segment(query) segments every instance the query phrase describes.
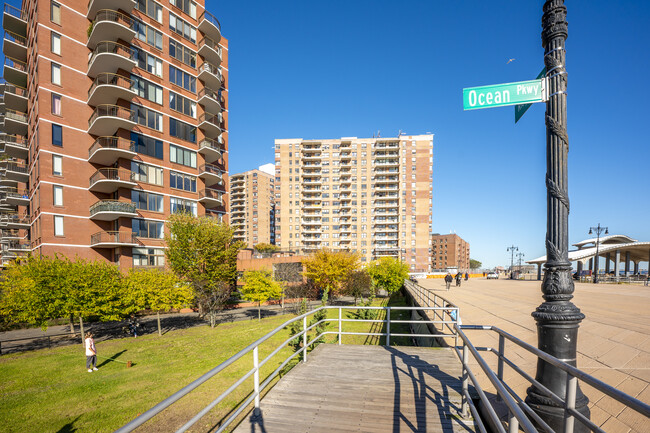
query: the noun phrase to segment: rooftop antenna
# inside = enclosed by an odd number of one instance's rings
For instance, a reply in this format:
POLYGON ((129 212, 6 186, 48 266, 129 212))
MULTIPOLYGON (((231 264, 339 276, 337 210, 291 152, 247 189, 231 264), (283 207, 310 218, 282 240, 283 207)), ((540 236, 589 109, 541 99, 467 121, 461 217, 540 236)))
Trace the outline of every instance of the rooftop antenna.
POLYGON ((400 129, 399 128, 398 137, 401 137, 402 133, 402 130, 400 129))
POLYGON ((377 134, 377 138, 378 138, 382 137, 380 135, 380 130, 378 130, 377 134))

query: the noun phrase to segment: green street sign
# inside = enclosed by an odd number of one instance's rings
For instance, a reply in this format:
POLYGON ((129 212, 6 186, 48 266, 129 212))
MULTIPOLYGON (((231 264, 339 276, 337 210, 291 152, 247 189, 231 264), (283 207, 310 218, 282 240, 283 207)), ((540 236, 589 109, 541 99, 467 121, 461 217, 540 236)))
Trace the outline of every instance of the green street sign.
POLYGON ((526 103, 542 102, 545 88, 543 79, 534 80, 468 88, 463 88, 463 100, 464 110, 469 110, 514 105, 526 103))
MULTIPOLYGON (((529 103, 527 104, 519 104, 514 107, 515 111, 515 125, 525 113, 532 105, 533 104, 529 103)), ((536 78, 538 79, 543 78, 546 74, 546 67, 544 67, 541 72, 540 72, 536 78)))

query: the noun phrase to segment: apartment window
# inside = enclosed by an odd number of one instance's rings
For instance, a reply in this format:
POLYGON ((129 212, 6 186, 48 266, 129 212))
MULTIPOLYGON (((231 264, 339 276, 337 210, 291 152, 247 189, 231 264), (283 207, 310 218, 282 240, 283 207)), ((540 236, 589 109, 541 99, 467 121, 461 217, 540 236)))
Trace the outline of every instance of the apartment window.
POLYGON ((142 182, 156 185, 163 186, 163 169, 161 168, 133 161, 131 163, 131 170, 134 174, 134 179, 138 182, 142 182))
POLYGON ((174 171, 170 171, 170 187, 191 192, 196 192, 196 177, 179 173, 174 171))
POLYGON ((55 214, 54 219, 54 235, 57 236, 64 236, 64 221, 63 216, 56 216, 55 214))
POLYGON ((170 81, 175 84, 191 92, 196 93, 196 78, 185 72, 171 65, 170 66, 170 81))
POLYGON ((55 23, 60 25, 61 21, 61 8, 60 4, 55 2, 51 2, 50 14, 50 18, 51 22, 55 23))
POLYGON ((54 185, 53 188, 53 205, 56 206, 63 206, 63 187, 58 185, 54 185))
POLYGON ((139 96, 161 105, 163 104, 163 92, 162 87, 148 81, 138 76, 132 74, 131 78, 133 82, 132 89, 136 91, 139 96))
POLYGON ((62 126, 60 125, 52 124, 52 144, 56 146, 61 146, 63 145, 62 138, 62 126))
POLYGON ((51 63, 51 82, 52 84, 61 86, 61 65, 59 65, 55 63, 51 63))
POLYGON ((60 116, 62 115, 61 99, 61 95, 56 94, 52 93, 51 96, 51 113, 55 115, 60 116))
POLYGON ((169 52, 170 56, 176 59, 193 68, 197 67, 196 66, 196 53, 192 50, 186 47, 182 44, 174 40, 170 39, 169 48, 169 52))
POLYGON ((161 140, 157 140, 153 138, 144 136, 131 131, 130 138, 135 144, 136 152, 144 154, 159 159, 163 159, 163 143, 161 140))
POLYGON ((163 227, 165 223, 158 221, 153 221, 133 218, 132 221, 132 232, 135 237, 146 238, 163 239, 164 235, 163 227))
POLYGON ((169 26, 172 31, 178 34, 193 43, 196 43, 196 33, 197 31, 195 27, 190 25, 189 23, 172 13, 170 11, 169 16, 170 23, 169 26))
POLYGON ((170 160, 171 162, 183 165, 194 168, 196 168, 196 153, 190 150, 177 146, 170 144, 170 160))
POLYGON ((143 210, 157 212, 163 212, 163 196, 143 191, 136 190, 132 190, 131 195, 131 200, 136 206, 136 208, 143 210))
POLYGON ((160 267, 164 266, 165 260, 164 250, 161 248, 132 248, 133 266, 136 267, 149 266, 160 267))
POLYGON ((194 143, 196 143, 196 132, 197 128, 194 126, 170 117, 170 135, 177 138, 194 143))
POLYGON ((169 92, 170 102, 170 108, 186 115, 195 118, 196 116, 196 108, 197 104, 193 101, 178 94, 171 91, 169 92))
POLYGON ((133 23, 132 28, 136 33, 136 37, 140 40, 162 51, 162 42, 163 40, 162 33, 140 21, 133 18, 133 23))
POLYGON ((163 67, 162 60, 150 54, 143 50, 133 46, 133 59, 137 61, 138 67, 151 73, 159 77, 163 77, 163 67))
POLYGON ((139 124, 162 132, 163 128, 163 118, 162 114, 142 106, 131 103, 131 110, 135 113, 136 120, 139 124))
POLYGON ((58 55, 61 55, 61 35, 58 34, 54 32, 51 32, 51 52, 58 55))
POLYGON ((171 197, 170 202, 171 213, 186 212, 196 216, 198 215, 197 210, 197 202, 190 200, 183 199, 171 197))
POLYGON ((189 0, 170 0, 170 3, 180 9, 192 18, 196 19, 196 2, 189 0))
POLYGON ((62 157, 58 155, 52 155, 52 174, 58 176, 62 176, 62 157))
POLYGON ((152 0, 137 0, 134 8, 144 13, 148 16, 161 23, 162 23, 162 6, 152 0))

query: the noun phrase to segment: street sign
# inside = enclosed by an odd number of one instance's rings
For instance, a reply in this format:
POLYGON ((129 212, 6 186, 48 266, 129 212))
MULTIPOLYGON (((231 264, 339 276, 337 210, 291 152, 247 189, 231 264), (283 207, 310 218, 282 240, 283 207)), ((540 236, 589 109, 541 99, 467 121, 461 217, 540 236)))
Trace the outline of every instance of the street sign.
MULTIPOLYGON (((519 104, 515 106, 515 123, 519 122, 518 121, 532 105, 531 103, 526 103, 528 104, 519 104)), ((536 78, 536 79, 540 79, 545 76, 546 72, 546 67, 544 67, 541 72, 540 72, 536 78)))
POLYGON ((527 103, 542 102, 545 89, 545 79, 534 80, 468 88, 463 88, 463 100, 464 110, 469 110, 485 108, 489 108, 527 103))

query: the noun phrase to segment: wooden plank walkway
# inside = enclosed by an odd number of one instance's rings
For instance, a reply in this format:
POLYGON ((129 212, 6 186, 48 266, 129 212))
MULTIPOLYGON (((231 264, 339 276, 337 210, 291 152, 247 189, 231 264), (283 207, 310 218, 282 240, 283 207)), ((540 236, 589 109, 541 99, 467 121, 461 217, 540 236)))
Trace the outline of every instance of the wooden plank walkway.
POLYGON ((475 432, 473 421, 464 421, 457 416, 460 410, 461 365, 456 356, 447 348, 392 347, 320 344, 308 357, 308 362, 293 368, 261 401, 262 417, 256 422, 249 416, 233 431, 237 433, 262 432, 267 433, 304 432, 423 432, 446 433, 475 432))

